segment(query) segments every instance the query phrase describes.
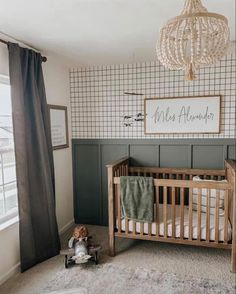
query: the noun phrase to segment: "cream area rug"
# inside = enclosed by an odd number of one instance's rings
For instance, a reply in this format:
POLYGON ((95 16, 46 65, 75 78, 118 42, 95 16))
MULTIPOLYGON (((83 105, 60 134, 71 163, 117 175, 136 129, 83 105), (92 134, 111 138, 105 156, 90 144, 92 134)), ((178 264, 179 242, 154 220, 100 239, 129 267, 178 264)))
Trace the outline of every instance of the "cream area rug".
POLYGON ((162 273, 155 270, 140 268, 128 268, 121 265, 105 264, 104 265, 92 266, 74 266, 69 269, 58 272, 47 285, 42 293, 59 294, 63 293, 68 294, 145 294, 181 294, 185 293, 200 294, 206 294, 210 293, 219 294, 230 293, 235 294, 235 288, 224 285, 224 282, 218 283, 205 279, 188 278, 184 279, 176 274, 166 273, 162 273), (71 287, 75 289, 75 292, 70 292, 71 287), (61 289, 61 285, 64 285, 64 290, 61 289), (76 293, 76 287, 82 287, 82 289, 78 288, 76 293))
POLYGON ((87 290, 84 288, 76 288, 72 289, 66 289, 50 292, 44 294, 87 294, 87 290))

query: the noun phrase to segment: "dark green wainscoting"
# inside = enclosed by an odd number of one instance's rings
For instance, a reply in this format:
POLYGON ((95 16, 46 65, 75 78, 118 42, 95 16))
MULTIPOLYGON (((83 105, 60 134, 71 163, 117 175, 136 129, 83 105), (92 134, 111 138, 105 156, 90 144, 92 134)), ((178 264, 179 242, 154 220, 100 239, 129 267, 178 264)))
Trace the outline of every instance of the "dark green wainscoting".
POLYGON ((148 166, 171 167, 204 168, 224 168, 224 159, 232 159, 236 160, 235 147, 235 139, 229 139, 159 139, 139 140, 134 139, 130 140, 122 139, 72 139, 73 151, 73 171, 74 193, 74 214, 76 223, 107 225, 108 218, 107 183, 107 177, 106 164, 125 156, 129 156, 131 159, 130 163, 134 166, 148 166))

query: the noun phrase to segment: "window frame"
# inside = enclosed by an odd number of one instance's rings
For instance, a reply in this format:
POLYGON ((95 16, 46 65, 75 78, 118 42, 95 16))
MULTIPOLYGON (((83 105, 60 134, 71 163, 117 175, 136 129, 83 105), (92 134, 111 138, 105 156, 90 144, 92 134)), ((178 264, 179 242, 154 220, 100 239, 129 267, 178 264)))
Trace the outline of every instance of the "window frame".
MULTIPOLYGON (((4 215, 0 216, 0 226, 1 226, 10 221, 16 218, 18 218, 18 205, 16 208, 11 211, 8 212, 10 213, 5 213, 4 215)), ((0 84, 10 85, 10 80, 8 76, 0 74, 0 84)), ((2 173, 4 169, 4 168, 2 165, 2 173)), ((2 187, 4 187, 4 183, 3 182, 2 187)), ((16 180, 16 186, 17 184, 17 178, 16 180)), ((5 183, 8 184, 10 183, 5 183)), ((5 199, 4 200, 5 202, 5 199)))

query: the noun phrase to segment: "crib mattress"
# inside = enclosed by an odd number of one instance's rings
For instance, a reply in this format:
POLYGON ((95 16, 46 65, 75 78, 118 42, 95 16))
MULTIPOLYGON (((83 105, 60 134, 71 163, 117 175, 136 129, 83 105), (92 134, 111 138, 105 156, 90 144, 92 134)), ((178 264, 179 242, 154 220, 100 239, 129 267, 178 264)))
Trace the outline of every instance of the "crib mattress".
MULTIPOLYGON (((184 238, 189 238, 189 211, 188 206, 184 206, 184 238)), ((175 232, 176 238, 180 237, 180 205, 176 205, 175 232)), ((192 227, 193 239, 197 239, 198 229, 197 230, 198 224, 198 216, 197 211, 192 211, 193 220, 192 227)), ((159 206, 159 236, 164 236, 164 225, 163 216, 162 211, 163 213, 163 206, 161 203, 159 206)), ((206 241, 206 213, 201 213, 201 239, 206 241)), ((171 209, 171 205, 166 205, 168 206, 167 210, 168 214, 167 220, 168 228, 167 236, 172 238, 172 228, 171 209)), ((210 241, 215 241, 215 215, 211 214, 210 217, 210 241)), ((219 241, 224 241, 224 216, 219 216, 219 241)), ((232 237, 232 231, 230 222, 228 220, 228 241, 231 241, 232 237)), ((156 224, 155 222, 151 224, 151 231, 153 235, 156 235, 156 224)), ((121 230, 125 232, 125 220, 124 217, 121 221, 121 230)), ((132 232, 133 228, 133 221, 129 219, 129 232, 132 232)), ((136 233, 140 233, 140 222, 136 222, 136 233)), ((148 223, 144 223, 144 233, 148 235, 148 223)), ((118 220, 116 224, 118 228, 118 220)))

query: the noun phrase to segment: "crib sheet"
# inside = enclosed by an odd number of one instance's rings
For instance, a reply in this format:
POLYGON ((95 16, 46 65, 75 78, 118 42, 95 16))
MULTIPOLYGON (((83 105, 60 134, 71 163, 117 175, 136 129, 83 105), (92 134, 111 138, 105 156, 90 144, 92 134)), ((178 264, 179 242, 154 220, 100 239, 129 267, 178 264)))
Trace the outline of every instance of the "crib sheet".
MULTIPOLYGON (((184 238, 189 238, 189 211, 188 206, 184 206, 184 238)), ((176 238, 180 237, 180 205, 176 205, 175 231, 176 238)), ((164 237, 164 231, 163 210, 163 206, 161 203, 159 206, 159 223, 160 221, 159 230, 159 235, 164 237)), ((198 216, 196 211, 192 211, 193 220, 193 224, 192 229, 193 235, 193 239, 197 239, 198 229, 197 231, 198 221, 198 216)), ((201 213, 201 239, 206 241, 206 213, 201 213)), ((209 236, 211 241, 215 241, 215 215, 210 215, 210 232, 209 236)), ((168 217, 167 223, 168 225, 168 229, 167 236, 170 237, 172 236, 172 228, 171 209, 171 205, 167 205, 168 217)), ((219 216, 219 241, 224 241, 224 216, 219 216)), ((230 222, 228 220, 228 241, 232 240, 232 230, 230 222)), ((156 235, 156 224, 155 222, 151 224, 151 231, 153 235, 156 235)), ((121 230, 125 232, 125 219, 121 219, 121 230)), ((132 232, 133 228, 133 221, 129 219, 129 232, 132 232)), ((136 221, 136 233, 140 233, 140 223, 136 221)), ((144 233, 148 235, 148 223, 144 223, 144 233)), ((116 226, 118 226, 118 221, 116 221, 116 226)), ((154 206, 154 211, 156 210, 154 206)), ((156 220, 156 215, 155 218, 156 220)))

